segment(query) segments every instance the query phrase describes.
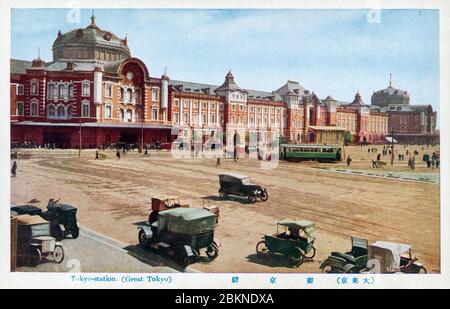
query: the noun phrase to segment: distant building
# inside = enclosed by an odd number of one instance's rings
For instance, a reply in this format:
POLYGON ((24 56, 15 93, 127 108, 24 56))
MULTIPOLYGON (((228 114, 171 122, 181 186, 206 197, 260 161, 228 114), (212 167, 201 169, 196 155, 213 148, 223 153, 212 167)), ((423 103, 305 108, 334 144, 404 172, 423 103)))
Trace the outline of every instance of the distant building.
POLYGON ((388 128, 389 126, 389 135, 394 131, 394 139, 403 143, 439 143, 439 134, 436 130, 437 113, 433 109, 431 105, 410 105, 410 97, 407 91, 392 87, 392 81, 390 81, 389 86, 385 89, 380 90, 373 93, 371 101, 371 109, 387 113, 389 116, 388 128))
POLYGON ((161 77, 151 77, 147 65, 141 60, 132 56, 126 37, 122 39, 110 32, 99 28, 93 15, 89 26, 63 34, 59 31, 53 44, 53 61, 47 62, 39 58, 30 61, 11 59, 11 141, 19 143, 29 142, 40 145, 51 143, 59 147, 78 147, 80 142, 80 125, 82 147, 95 147, 113 145, 119 143, 170 143, 176 139, 198 139, 193 129, 201 129, 201 141, 222 131, 225 144, 230 147, 237 142, 242 146, 254 138, 269 140, 274 134, 283 136, 290 142, 306 143, 319 141, 318 128, 326 133, 326 126, 344 128, 353 134, 356 142, 383 143, 392 123, 395 128, 395 139, 400 134, 434 134, 436 114, 430 106, 424 108, 409 105, 409 97, 389 89, 372 97, 372 107, 364 103, 358 92, 352 102, 337 101, 330 96, 322 100, 313 92, 304 88, 297 81, 288 81, 275 91, 269 92, 240 88, 230 70, 226 75, 222 85, 203 84, 169 79, 166 71, 161 77))

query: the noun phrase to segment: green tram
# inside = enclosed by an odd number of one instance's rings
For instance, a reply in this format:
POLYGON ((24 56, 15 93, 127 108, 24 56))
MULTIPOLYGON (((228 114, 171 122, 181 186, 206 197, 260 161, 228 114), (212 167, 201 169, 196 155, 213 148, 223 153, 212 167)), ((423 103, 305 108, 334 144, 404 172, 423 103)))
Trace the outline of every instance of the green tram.
POLYGON ((304 144, 281 144, 280 147, 280 158, 284 160, 292 161, 315 160, 322 162, 331 162, 340 161, 341 159, 342 148, 340 146, 330 145, 304 144))

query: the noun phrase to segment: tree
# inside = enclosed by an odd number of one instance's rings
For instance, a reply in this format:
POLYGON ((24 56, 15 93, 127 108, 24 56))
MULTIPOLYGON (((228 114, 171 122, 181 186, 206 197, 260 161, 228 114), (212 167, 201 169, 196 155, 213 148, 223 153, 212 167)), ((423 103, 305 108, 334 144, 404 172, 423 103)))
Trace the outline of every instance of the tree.
POLYGON ((352 144, 354 142, 354 138, 352 134, 348 131, 347 130, 344 134, 344 141, 346 145, 348 144, 352 144))

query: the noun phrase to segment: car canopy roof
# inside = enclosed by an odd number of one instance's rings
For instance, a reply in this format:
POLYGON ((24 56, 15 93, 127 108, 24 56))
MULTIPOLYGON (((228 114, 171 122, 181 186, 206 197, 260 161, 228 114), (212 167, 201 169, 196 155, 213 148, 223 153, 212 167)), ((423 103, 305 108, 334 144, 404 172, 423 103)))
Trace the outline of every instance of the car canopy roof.
POLYGON ((389 272, 396 272, 400 271, 400 259, 401 255, 411 249, 411 245, 384 241, 378 241, 369 245, 368 250, 368 259, 377 259, 380 263, 381 271, 382 273, 389 272))
POLYGON ((178 199, 180 198, 176 196, 163 195, 159 195, 161 196, 155 196, 151 198, 154 199, 164 201, 178 199))
POLYGON ((309 227, 313 227, 314 229, 314 223, 310 221, 306 220, 293 220, 285 219, 278 222, 277 223, 278 225, 285 226, 290 228, 299 229, 304 229, 309 227))
POLYGON ((235 178, 240 179, 245 179, 250 177, 248 176, 236 173, 223 173, 219 174, 219 176, 220 178, 225 177, 235 178))
POLYGON ((193 235, 209 229, 213 229, 216 222, 216 216, 207 210, 200 208, 175 208, 159 212, 158 221, 158 229, 161 231, 165 229, 175 233, 193 235))
POLYGON ((306 220, 295 220, 285 219, 278 222, 276 223, 279 225, 288 227, 290 229, 302 230, 305 232, 308 242, 309 242, 315 239, 314 234, 315 229, 315 225, 313 222, 306 220))
POLYGON ((21 225, 32 225, 48 223, 50 222, 45 220, 41 217, 36 215, 34 216, 33 216, 26 214, 22 215, 17 216, 18 224, 21 225))
POLYGON ((32 212, 43 212, 41 211, 43 210, 38 207, 31 205, 20 205, 16 206, 13 206, 11 207, 11 211, 21 211, 25 213, 32 212))
POLYGON ((59 210, 66 211, 74 210, 78 209, 70 205, 66 204, 54 203, 56 204, 50 204, 46 207, 50 210, 61 209, 59 210))

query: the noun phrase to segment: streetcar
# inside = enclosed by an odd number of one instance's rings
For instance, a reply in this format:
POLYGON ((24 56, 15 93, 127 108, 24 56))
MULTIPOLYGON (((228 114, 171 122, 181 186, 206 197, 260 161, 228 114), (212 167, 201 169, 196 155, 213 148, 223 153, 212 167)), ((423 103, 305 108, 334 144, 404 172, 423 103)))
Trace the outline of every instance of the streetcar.
POLYGON ((284 160, 290 161, 294 161, 315 160, 321 162, 335 162, 341 160, 342 151, 342 147, 334 145, 303 144, 281 144, 280 147, 280 158, 284 160))

